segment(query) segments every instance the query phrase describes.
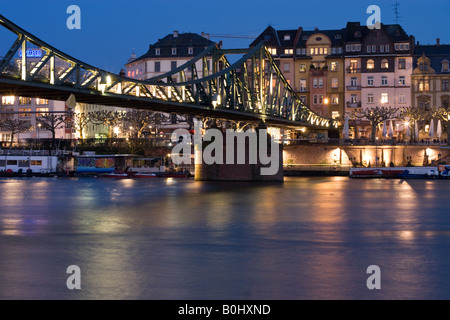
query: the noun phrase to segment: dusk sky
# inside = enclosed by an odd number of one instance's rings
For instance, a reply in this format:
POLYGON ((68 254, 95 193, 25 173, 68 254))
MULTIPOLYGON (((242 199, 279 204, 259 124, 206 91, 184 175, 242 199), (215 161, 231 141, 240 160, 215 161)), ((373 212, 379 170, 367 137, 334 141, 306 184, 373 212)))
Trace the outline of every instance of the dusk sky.
MULTIPOLYGON (((278 29, 296 29, 301 25, 305 30, 320 29, 337 29, 344 28, 347 21, 355 21, 365 25, 370 15, 365 12, 370 5, 378 5, 381 9, 381 22, 387 24, 395 23, 394 0, 333 1, 329 0, 303 1, 284 0, 272 1, 265 0, 251 1, 243 1, 167 0, 163 1, 143 0, 127 1, 105 0, 33 0, 13 1, 0 0, 0 14, 51 45, 80 60, 111 72, 118 73, 133 51, 139 56, 147 51, 149 45, 177 29, 180 32, 208 33, 212 35, 249 36, 257 37, 269 24, 278 29), (81 30, 69 30, 65 24, 70 15, 66 11, 70 5, 78 5, 81 10, 81 30)), ((450 29, 449 25, 450 9, 448 0, 432 0, 428 1, 410 0, 396 0, 399 4, 399 22, 408 34, 413 35, 423 44, 435 43, 437 37, 441 39, 441 43, 450 44, 450 29)), ((212 37, 213 42, 223 40, 224 48, 235 48, 248 47, 252 40, 248 39, 224 38, 212 37)), ((6 52, 0 52, 1 57, 6 52)), ((4 32, 0 32, 0 39, 4 32)))

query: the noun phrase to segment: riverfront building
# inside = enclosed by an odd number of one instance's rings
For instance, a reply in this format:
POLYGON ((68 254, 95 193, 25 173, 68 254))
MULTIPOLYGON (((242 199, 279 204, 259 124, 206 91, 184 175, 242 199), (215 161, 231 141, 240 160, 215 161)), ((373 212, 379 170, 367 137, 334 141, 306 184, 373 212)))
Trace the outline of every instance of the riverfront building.
POLYGON ((416 45, 414 53, 414 69, 412 73, 412 107, 420 107, 426 110, 432 107, 443 107, 448 109, 450 105, 450 45, 442 45, 439 38, 434 45, 416 45))

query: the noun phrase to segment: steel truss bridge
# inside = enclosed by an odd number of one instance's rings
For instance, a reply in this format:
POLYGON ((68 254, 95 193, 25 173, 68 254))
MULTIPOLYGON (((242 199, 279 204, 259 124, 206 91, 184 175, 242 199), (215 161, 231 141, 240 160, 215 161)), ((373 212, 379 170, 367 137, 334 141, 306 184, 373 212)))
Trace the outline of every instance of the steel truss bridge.
POLYGON ((162 112, 251 123, 258 123, 262 121, 271 126, 286 127, 308 126, 314 129, 335 129, 339 125, 335 120, 323 117, 314 112, 303 103, 288 83, 263 42, 252 48, 223 50, 215 44, 205 49, 201 54, 170 72, 145 80, 137 80, 105 71, 80 61, 51 46, 0 15, 0 26, 15 34, 16 39, 0 61, 0 95, 30 97, 66 101, 71 94, 75 95, 76 101, 81 103, 128 108, 144 109, 162 112), (238 52, 244 56, 231 65, 225 55, 238 52), (41 52, 37 58, 33 56, 34 49, 41 52), (206 61, 212 57, 213 62, 210 67, 206 61), (179 79, 176 83, 174 77, 179 79))

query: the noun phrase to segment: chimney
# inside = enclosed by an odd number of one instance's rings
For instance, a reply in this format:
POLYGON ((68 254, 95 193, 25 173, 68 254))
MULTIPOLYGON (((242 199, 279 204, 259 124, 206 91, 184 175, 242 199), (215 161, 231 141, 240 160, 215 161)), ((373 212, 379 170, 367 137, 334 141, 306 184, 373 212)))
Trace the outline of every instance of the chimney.
POLYGON ((437 38, 436 40, 436 44, 439 48, 440 44, 440 38, 437 38))
POLYGON ((179 33, 176 29, 174 32, 173 30, 173 37, 176 38, 177 38, 179 33))

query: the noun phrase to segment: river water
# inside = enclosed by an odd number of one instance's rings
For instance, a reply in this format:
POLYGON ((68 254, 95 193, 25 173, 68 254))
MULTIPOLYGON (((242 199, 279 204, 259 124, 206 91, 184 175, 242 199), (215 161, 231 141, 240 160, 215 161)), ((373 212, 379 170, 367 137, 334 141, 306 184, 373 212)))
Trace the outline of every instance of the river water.
POLYGON ((268 299, 285 300, 308 299, 450 299, 450 182, 441 180, 352 180, 346 177, 292 178, 280 183, 198 182, 188 179, 167 179, 121 180, 94 178, 56 178, 0 179, 0 299, 190 299, 241 300, 268 299), (68 290, 67 281, 72 274, 67 272, 67 267, 78 265, 80 289, 68 290), (373 265, 379 266, 378 281, 382 288, 370 290, 366 282, 371 275, 366 268, 373 265))

